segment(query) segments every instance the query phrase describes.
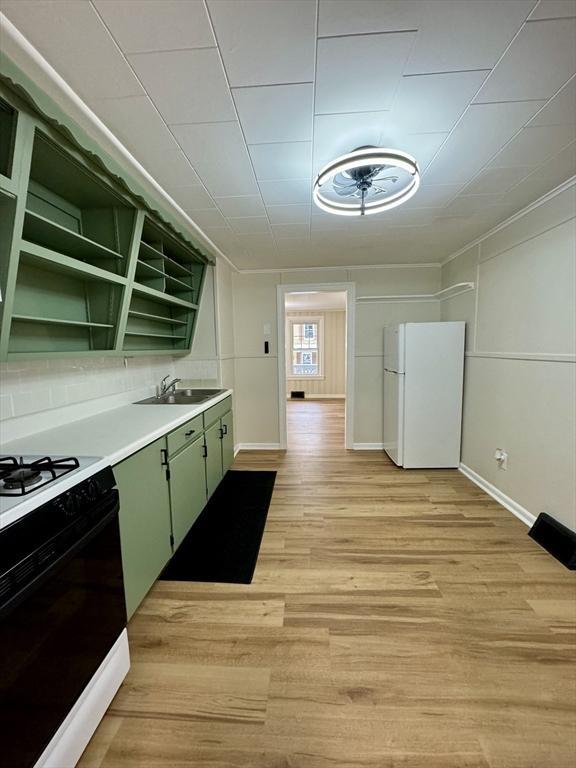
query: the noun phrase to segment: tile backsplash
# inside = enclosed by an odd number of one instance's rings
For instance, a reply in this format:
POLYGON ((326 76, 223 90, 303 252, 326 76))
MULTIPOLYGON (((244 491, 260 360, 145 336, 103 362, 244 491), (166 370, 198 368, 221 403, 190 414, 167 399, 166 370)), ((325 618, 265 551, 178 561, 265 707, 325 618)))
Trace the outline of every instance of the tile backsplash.
POLYGON ((0 376, 0 419, 8 419, 77 403, 155 385, 166 375, 177 376, 205 385, 216 384, 218 379, 218 366, 215 360, 194 360, 154 356, 156 357, 118 358, 113 357, 35 360, 4 364, 0 376))

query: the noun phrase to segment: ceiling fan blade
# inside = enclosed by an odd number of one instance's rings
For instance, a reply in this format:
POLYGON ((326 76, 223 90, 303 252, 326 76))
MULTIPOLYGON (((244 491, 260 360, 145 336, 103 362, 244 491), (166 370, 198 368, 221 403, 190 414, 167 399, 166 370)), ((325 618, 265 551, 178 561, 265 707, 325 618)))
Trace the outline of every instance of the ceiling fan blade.
POLYGON ((376 166, 369 174, 364 177, 365 180, 369 180, 373 179, 381 172, 387 168, 387 166, 376 166))
POLYGON ((376 184, 372 184, 371 189, 372 190, 377 194, 382 193, 388 193, 389 191, 390 190, 377 186, 376 184))
POLYGON ((359 191, 355 184, 351 186, 335 188, 334 190, 339 196, 350 197, 354 196, 358 196, 359 191))
MULTIPOLYGON (((391 175, 385 176, 378 178, 377 176, 372 179, 373 182, 377 182, 390 181, 393 183, 397 182, 399 178, 397 175, 393 174, 391 175)), ((380 169, 383 170, 385 169, 380 169)))
POLYGON ((332 182, 335 187, 351 187, 349 186, 355 187, 357 183, 353 180, 348 180, 347 179, 345 183, 341 183, 343 182, 337 180, 338 177, 335 177, 332 182))

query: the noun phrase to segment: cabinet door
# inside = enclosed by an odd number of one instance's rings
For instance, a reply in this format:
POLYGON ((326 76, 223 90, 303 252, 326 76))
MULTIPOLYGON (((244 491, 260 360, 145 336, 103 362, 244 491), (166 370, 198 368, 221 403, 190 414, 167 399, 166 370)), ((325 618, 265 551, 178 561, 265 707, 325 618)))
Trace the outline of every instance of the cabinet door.
POLYGON ((234 443, 233 424, 232 411, 230 411, 221 418, 221 426, 223 434, 222 439, 222 458, 223 474, 225 474, 232 465, 234 458, 234 443))
POLYGON ((206 485, 206 464, 204 456, 204 439, 200 437, 170 460, 170 494, 174 548, 178 547, 205 506, 207 498, 206 485))
POLYGON ((169 491, 165 468, 162 464, 162 450, 165 446, 165 438, 161 438, 119 464, 113 469, 120 496, 120 510, 119 515, 126 604, 128 617, 132 615, 172 555, 170 539, 171 531, 169 491))
POLYGON ((208 498, 210 498, 216 488, 219 484, 223 476, 222 465, 222 457, 221 434, 220 419, 205 431, 206 461, 206 469, 207 491, 208 498))

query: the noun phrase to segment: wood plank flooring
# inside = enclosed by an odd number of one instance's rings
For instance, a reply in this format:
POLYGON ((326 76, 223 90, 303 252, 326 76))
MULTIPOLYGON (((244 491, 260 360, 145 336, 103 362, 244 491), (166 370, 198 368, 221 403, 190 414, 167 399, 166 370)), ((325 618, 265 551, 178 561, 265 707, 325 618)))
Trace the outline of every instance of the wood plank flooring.
POLYGON ((277 469, 278 476, 258 565, 252 585, 157 582, 130 623, 131 671, 80 762, 81 768, 571 768, 576 764, 576 579, 528 538, 525 526, 456 471, 402 471, 379 452, 346 452, 343 447, 344 411, 342 402, 289 402, 289 452, 242 452, 234 464, 241 469, 277 469))

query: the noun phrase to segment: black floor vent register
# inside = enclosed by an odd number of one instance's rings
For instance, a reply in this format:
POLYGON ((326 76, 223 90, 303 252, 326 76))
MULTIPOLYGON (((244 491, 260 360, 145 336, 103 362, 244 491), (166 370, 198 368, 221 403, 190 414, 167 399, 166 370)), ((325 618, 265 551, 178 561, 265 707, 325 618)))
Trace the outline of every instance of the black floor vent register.
POLYGON ((246 471, 230 470, 226 475, 199 517, 160 576, 162 580, 238 583, 247 584, 251 583, 256 565, 276 476, 275 471, 246 471))

